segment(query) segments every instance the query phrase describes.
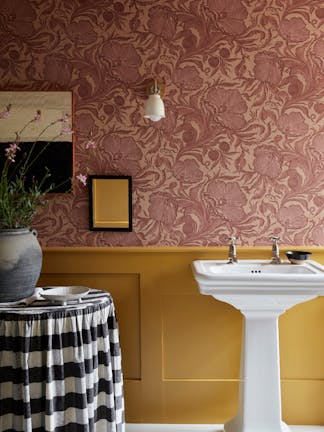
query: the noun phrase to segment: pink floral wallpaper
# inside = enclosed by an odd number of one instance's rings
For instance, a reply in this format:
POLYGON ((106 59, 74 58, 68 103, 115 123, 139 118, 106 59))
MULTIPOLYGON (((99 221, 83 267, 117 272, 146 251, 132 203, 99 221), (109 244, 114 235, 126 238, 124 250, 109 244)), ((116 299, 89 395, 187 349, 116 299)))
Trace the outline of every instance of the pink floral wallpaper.
POLYGON ((74 98, 75 175, 91 173, 133 175, 133 233, 89 232, 88 227, 88 188, 76 181, 72 195, 56 196, 34 223, 43 246, 223 245, 230 234, 239 236, 241 245, 266 245, 271 234, 280 235, 283 245, 324 245, 324 7, 323 0, 83 0, 0 0, 0 76, 1 90, 72 90, 74 98), (166 119, 156 123, 143 119, 146 83, 155 76, 165 83, 166 119), (86 148, 90 131, 95 145, 86 148))

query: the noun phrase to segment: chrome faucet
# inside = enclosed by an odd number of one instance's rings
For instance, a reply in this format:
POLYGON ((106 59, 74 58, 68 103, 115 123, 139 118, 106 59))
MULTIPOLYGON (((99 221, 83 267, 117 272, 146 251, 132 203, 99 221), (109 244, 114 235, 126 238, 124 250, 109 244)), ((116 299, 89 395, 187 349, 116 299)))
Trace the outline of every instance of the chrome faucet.
POLYGON ((228 264, 232 264, 238 262, 236 255, 236 250, 235 241, 238 240, 238 237, 229 237, 228 239, 230 242, 229 247, 228 260, 228 264))
POLYGON ((272 246, 272 258, 271 263, 274 264, 280 264, 281 262, 280 254, 279 251, 279 247, 278 243, 280 239, 279 237, 273 236, 269 239, 271 239, 273 243, 272 246))

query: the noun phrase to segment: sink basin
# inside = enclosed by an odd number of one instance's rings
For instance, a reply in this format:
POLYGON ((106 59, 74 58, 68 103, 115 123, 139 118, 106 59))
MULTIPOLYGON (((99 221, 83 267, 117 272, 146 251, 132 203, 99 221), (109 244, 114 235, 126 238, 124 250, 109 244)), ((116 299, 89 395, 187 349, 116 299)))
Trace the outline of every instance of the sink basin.
POLYGON ((228 263, 224 261, 197 261, 197 268, 204 274, 222 273, 236 275, 250 275, 270 273, 270 274, 275 275, 286 273, 293 274, 310 274, 322 273, 322 270, 317 263, 310 261, 302 265, 291 265, 290 263, 272 264, 268 262, 255 260, 251 261, 246 260, 233 264, 228 265, 228 263))
POLYGON ((193 262, 193 272, 201 293, 209 295, 228 294, 253 294, 257 297, 272 294, 273 296, 288 295, 298 295, 315 296, 324 294, 324 267, 314 261, 308 261, 301 265, 296 265, 286 262, 279 264, 272 264, 268 261, 262 260, 243 260, 234 264, 228 264, 227 261, 215 260, 198 260, 193 262))
POLYGON ((230 304, 241 311, 244 317, 243 324, 240 385, 238 411, 237 415, 224 425, 225 432, 289 432, 289 427, 281 420, 281 401, 279 347, 278 317, 289 308, 295 305, 324 295, 324 267, 315 261, 308 260, 299 266, 286 262, 279 264, 272 264, 268 261, 262 260, 242 260, 234 264, 219 260, 197 260, 192 263, 193 273, 201 294, 210 295, 216 299, 230 304))

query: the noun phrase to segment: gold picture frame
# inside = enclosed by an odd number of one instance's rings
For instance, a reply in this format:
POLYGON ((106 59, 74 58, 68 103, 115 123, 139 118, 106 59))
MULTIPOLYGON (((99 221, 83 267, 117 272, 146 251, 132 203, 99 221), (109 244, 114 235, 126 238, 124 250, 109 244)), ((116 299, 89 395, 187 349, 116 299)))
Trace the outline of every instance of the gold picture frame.
POLYGON ((89 207, 90 211, 90 230, 97 231, 132 231, 132 176, 93 175, 89 177, 89 195, 90 203, 89 207))

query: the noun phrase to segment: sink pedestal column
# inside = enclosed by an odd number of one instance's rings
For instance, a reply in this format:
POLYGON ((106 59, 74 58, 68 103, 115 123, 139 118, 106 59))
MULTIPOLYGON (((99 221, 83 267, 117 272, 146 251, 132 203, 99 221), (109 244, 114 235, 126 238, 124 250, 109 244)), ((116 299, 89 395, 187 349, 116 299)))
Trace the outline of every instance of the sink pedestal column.
POLYGON ((279 353, 278 316, 286 310, 248 310, 240 309, 244 317, 241 362, 241 371, 239 395, 239 403, 237 416, 224 425, 225 432, 287 432, 291 429, 281 420, 280 364, 279 353))

